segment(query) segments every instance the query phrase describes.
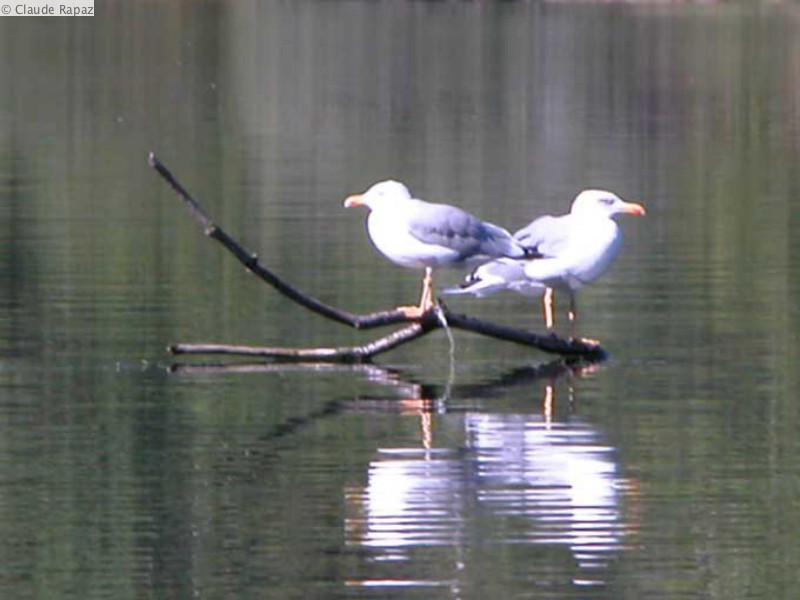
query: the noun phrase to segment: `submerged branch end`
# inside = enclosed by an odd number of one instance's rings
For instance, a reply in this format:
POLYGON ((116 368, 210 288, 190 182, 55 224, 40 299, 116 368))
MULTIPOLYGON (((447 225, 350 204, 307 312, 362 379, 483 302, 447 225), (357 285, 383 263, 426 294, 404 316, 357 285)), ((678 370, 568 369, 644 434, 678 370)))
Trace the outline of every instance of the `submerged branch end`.
POLYGON ((419 324, 413 324, 360 346, 294 348, 217 344, 171 344, 167 349, 172 355, 218 355, 255 357, 279 361, 307 361, 350 363, 359 363, 368 362, 377 355, 396 348, 426 334, 432 330, 419 324))

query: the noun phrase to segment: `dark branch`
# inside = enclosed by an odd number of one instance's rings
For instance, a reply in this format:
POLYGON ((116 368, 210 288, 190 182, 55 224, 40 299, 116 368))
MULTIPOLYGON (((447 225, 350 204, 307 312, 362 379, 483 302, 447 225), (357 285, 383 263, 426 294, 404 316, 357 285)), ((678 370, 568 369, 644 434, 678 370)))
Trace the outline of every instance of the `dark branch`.
POLYGON ((419 323, 415 323, 361 346, 353 346, 318 348, 302 348, 268 347, 216 344, 177 344, 167 347, 171 353, 177 355, 225 355, 267 358, 275 360, 334 362, 351 363, 367 362, 376 356, 410 342, 446 325, 450 327, 530 347, 572 358, 582 358, 590 360, 603 360, 606 356, 604 350, 595 343, 584 340, 565 340, 554 335, 545 336, 496 324, 449 312, 446 308, 442 308, 441 317, 429 312, 419 323))
POLYGON ((445 315, 449 326, 455 328, 505 341, 511 342, 530 347, 534 347, 542 351, 569 357, 582 357, 594 360, 606 358, 607 354, 597 342, 581 339, 564 339, 553 334, 543 335, 528 331, 479 320, 465 315, 455 314, 448 311, 445 315))
POLYGON ((382 311, 363 315, 359 315, 337 309, 299 290, 260 264, 257 255, 249 252, 210 219, 196 201, 157 157, 152 152, 149 156, 149 163, 167 182, 183 200, 192 215, 202 226, 206 235, 222 244, 248 270, 273 287, 280 293, 295 302, 322 316, 358 329, 365 329, 397 323, 414 321, 399 310, 382 311))
POLYGON ((168 350, 173 354, 178 355, 198 354, 203 355, 227 355, 269 358, 275 360, 353 363, 367 362, 379 354, 389 351, 423 336, 434 329, 420 323, 415 323, 363 345, 359 346, 308 348, 267 347, 213 344, 177 344, 169 346, 168 350))
POLYGON ((289 299, 322 316, 358 329, 363 329, 408 322, 406 327, 361 346, 322 348, 282 348, 211 344, 178 344, 168 347, 173 354, 221 354, 268 358, 279 360, 359 363, 368 361, 376 356, 419 338, 436 329, 447 326, 569 357, 579 357, 595 360, 602 359, 607 355, 599 344, 585 340, 560 338, 553 334, 545 335, 478 320, 467 316, 452 313, 443 305, 419 318, 409 317, 397 309, 360 315, 338 309, 302 292, 262 265, 255 254, 248 251, 209 218, 197 202, 157 157, 151 152, 148 162, 183 200, 192 215, 202 226, 207 235, 221 244, 247 269, 289 299))

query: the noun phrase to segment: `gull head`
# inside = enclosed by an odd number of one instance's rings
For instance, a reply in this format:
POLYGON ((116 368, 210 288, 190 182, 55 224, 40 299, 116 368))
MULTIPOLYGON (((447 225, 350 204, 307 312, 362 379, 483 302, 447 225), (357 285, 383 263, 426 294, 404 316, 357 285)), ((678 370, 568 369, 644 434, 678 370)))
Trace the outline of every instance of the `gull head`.
POLYGON ((571 210, 571 214, 583 215, 596 215, 611 218, 621 214, 629 214, 642 216, 646 214, 645 208, 640 204, 633 202, 626 202, 614 193, 603 190, 590 189, 580 192, 573 202, 571 210))
POLYGON ((391 180, 386 180, 372 185, 366 192, 349 196, 344 203, 344 207, 365 206, 373 210, 380 206, 386 206, 398 202, 411 199, 412 197, 408 188, 403 184, 397 181, 391 180))

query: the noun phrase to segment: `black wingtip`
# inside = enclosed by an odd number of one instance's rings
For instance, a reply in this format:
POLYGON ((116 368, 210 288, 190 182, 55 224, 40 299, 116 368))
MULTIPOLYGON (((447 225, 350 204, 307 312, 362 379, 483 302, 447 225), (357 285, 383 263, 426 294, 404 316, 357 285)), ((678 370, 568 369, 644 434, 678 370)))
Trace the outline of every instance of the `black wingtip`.
POLYGON ((482 281, 476 269, 468 274, 458 287, 464 289, 482 281))
POLYGON ((525 259, 533 259, 544 258, 544 255, 537 250, 536 248, 524 247, 525 251, 525 259))

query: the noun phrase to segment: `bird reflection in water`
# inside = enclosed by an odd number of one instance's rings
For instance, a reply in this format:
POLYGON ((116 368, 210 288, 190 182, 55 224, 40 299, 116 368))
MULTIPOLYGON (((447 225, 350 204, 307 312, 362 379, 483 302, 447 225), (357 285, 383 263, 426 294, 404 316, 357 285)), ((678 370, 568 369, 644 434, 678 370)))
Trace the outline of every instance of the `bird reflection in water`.
MULTIPOLYGON (((379 448, 368 468, 367 484, 348 488, 345 493, 347 512, 345 532, 348 547, 366 549, 372 569, 349 582, 355 586, 435 585, 458 589, 465 570, 480 548, 537 548, 535 555, 545 573, 564 566, 564 551, 570 554, 573 567, 563 572, 568 585, 603 585, 608 565, 630 544, 637 527, 631 508, 636 501, 636 482, 621 476, 615 449, 604 442, 601 430, 576 415, 574 380, 598 369, 597 365, 573 364, 559 361, 540 367, 517 369, 488 384, 447 387, 447 397, 435 396, 436 388, 404 381, 394 372, 387 372, 384 383, 405 393, 402 399, 391 404, 394 410, 420 415, 421 425, 419 446, 379 448), (463 399, 501 397, 513 386, 541 385, 541 410, 529 412, 489 412, 467 404, 463 399), (566 402, 561 407, 557 396, 561 379, 568 381, 566 402), (438 548, 441 555, 438 577, 432 573, 431 556, 438 548), (406 576, 416 571, 417 560, 425 579, 413 582, 406 576), (436 444, 434 432, 445 432, 442 443, 436 444)), ((353 405, 358 410, 374 410, 387 400, 360 399, 353 405)))

